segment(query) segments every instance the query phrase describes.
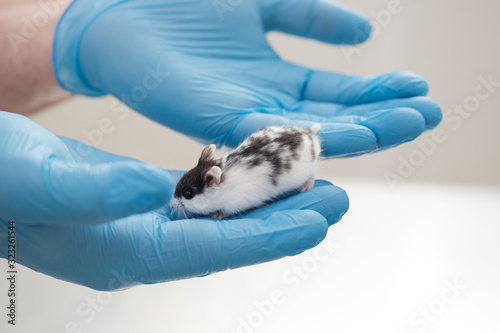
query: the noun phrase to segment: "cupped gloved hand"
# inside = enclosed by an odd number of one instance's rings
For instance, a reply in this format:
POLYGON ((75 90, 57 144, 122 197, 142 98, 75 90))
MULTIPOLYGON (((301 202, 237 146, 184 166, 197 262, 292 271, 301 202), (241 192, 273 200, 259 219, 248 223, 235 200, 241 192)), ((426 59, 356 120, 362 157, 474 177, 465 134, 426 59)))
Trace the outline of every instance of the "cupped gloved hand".
POLYGON ((323 154, 327 157, 349 156, 385 149, 413 139, 427 129, 435 127, 441 120, 441 111, 437 103, 425 96, 429 87, 423 78, 408 72, 355 76, 306 68, 282 60, 270 47, 265 36, 268 31, 279 31, 335 44, 355 44, 368 38, 370 27, 366 18, 339 4, 320 0, 249 0, 245 1, 205 0, 75 0, 60 20, 55 36, 54 53, 54 66, 59 83, 70 92, 91 95, 112 94, 143 114, 158 122, 201 141, 234 147, 259 128, 269 125, 291 125, 308 126, 316 122, 322 123, 323 154))
POLYGON ((250 212, 246 215, 230 220, 195 219, 183 220, 171 220, 168 204, 175 184, 183 172, 165 170, 133 159, 104 152, 74 140, 56 136, 22 116, 0 112, 0 257, 7 258, 8 221, 15 221, 17 262, 30 268, 57 278, 101 290, 116 290, 139 284, 160 282, 205 275, 218 271, 259 263, 298 253, 319 243, 325 237, 329 224, 339 221, 348 208, 348 200, 345 191, 326 182, 318 182, 313 189, 250 212))

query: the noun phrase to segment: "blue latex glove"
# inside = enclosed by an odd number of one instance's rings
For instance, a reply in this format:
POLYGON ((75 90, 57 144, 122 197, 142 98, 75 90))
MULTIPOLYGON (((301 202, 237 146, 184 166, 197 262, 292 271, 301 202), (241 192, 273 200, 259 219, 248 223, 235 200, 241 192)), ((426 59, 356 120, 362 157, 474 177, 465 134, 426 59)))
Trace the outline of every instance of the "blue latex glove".
POLYGON ((325 237, 329 224, 339 221, 348 208, 348 200, 345 191, 326 182, 319 182, 315 188, 253 211, 237 219, 229 220, 196 219, 171 221, 168 203, 175 184, 183 172, 170 172, 133 159, 104 152, 74 140, 56 136, 22 116, 0 112, 0 257, 7 258, 8 220, 15 220, 17 262, 30 268, 57 278, 102 290, 119 289, 143 283, 154 283, 205 275, 221 270, 259 263, 298 253, 319 243, 325 237))
POLYGON ((54 49, 54 66, 59 83, 70 92, 95 96, 112 94, 151 119, 201 141, 234 147, 259 128, 269 125, 292 125, 309 126, 317 121, 323 124, 321 131, 323 154, 328 157, 357 155, 391 147, 415 138, 427 129, 435 127, 441 120, 441 111, 437 103, 426 97, 428 86, 424 79, 412 73, 397 72, 380 75, 353 76, 337 73, 310 69, 283 61, 271 48, 265 38, 266 32, 274 30, 336 44, 353 44, 367 39, 358 32, 371 30, 366 18, 338 4, 319 0, 104 0, 74 0, 63 16, 56 31, 54 49))

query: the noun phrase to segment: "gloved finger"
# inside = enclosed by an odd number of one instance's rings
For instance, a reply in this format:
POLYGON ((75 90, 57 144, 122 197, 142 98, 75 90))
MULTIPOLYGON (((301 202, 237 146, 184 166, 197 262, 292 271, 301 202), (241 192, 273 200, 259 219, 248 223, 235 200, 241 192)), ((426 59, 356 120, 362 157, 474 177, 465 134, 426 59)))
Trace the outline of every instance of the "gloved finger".
POLYGON ((146 212, 168 203, 174 186, 167 171, 138 161, 127 161, 92 165, 80 163, 71 163, 49 158, 42 166, 40 171, 41 177, 27 169, 24 173, 22 167, 18 171, 19 177, 13 176, 4 180, 3 184, 4 188, 14 188, 18 190, 10 194, 9 200, 0 202, 0 217, 17 220, 26 224, 93 224, 102 223, 134 214, 146 212))
POLYGON ((322 215, 310 210, 288 210, 273 213, 263 219, 243 219, 223 220, 197 219, 173 221, 159 225, 153 238, 154 242, 146 254, 141 255, 146 261, 137 266, 145 269, 141 283, 153 283, 207 275, 214 272, 270 261, 286 256, 295 255, 318 244, 326 235, 328 228, 328 223, 322 215))
POLYGON ((377 112, 381 110, 406 108, 410 108, 419 112, 423 117, 425 121, 425 127, 428 129, 434 129, 441 121, 443 116, 440 106, 432 99, 425 97, 410 97, 412 98, 399 99, 395 99, 373 103, 362 105, 356 105, 350 106, 338 111, 337 115, 343 116, 352 115, 360 115, 368 118, 373 112, 377 112))
POLYGON ((336 223, 340 220, 347 211, 349 207, 349 200, 345 191, 339 187, 333 186, 330 182, 322 180, 316 180, 313 188, 306 191, 269 204, 251 211, 242 216, 241 219, 250 218, 264 218, 274 212, 291 209, 312 210, 321 214, 327 221, 329 225, 336 223))
POLYGON ((264 27, 266 31, 275 30, 308 38, 313 38, 324 42, 338 44, 354 44, 364 42, 369 36, 371 31, 371 27, 368 19, 359 13, 339 3, 320 0, 275 0, 271 1, 261 0, 264 23, 264 27))
POLYGON ((414 139, 425 131, 425 120, 421 113, 410 108, 397 108, 395 109, 383 110, 369 114, 360 124, 370 129, 377 137, 377 148, 380 149, 396 146, 400 144, 414 139))
POLYGON ((419 111, 425 119, 425 124, 427 129, 435 128, 440 122, 442 118, 442 114, 440 106, 432 99, 425 97, 412 97, 403 99, 394 99, 366 104, 347 106, 331 103, 310 101, 306 100, 298 102, 293 108, 293 112, 287 114, 286 116, 291 119, 310 119, 313 121, 324 119, 329 119, 329 121, 341 122, 358 124, 372 113, 378 111, 405 107, 419 111))
MULTIPOLYGON (((370 128, 363 125, 331 122, 323 122, 319 133, 321 141, 322 153, 323 157, 340 157, 371 152, 377 148, 377 138, 370 128)), ((231 147, 235 147, 257 130, 263 127, 270 126, 289 126, 310 127, 316 122, 308 120, 296 120, 272 113, 280 113, 281 111, 276 112, 264 113, 253 112, 241 116, 235 123, 224 139, 223 144, 231 147)))
MULTIPOLYGON (((414 139, 420 135, 427 129, 425 119, 419 111, 409 108, 402 107, 392 109, 382 110, 371 112, 364 116, 354 116, 332 117, 332 121, 328 122, 322 123, 323 130, 320 130, 319 135, 324 138, 326 130, 331 134, 332 125, 338 128, 342 126, 341 121, 348 122, 345 124, 361 125, 371 130, 377 138, 377 150, 396 146, 414 139)), ((292 119, 308 119, 312 118, 321 119, 321 117, 314 117, 304 114, 292 114, 288 116, 292 119)), ((338 157, 346 154, 335 154, 338 157)), ((362 153, 360 151, 353 154, 362 153)), ((324 149, 323 153, 327 152, 324 149)))
POLYGON ((425 96, 428 91, 428 84, 423 78, 415 74, 407 72, 395 72, 378 75, 348 75, 326 71, 314 70, 309 75, 304 77, 303 91, 301 99, 322 102, 336 103, 346 105, 353 105, 370 103, 399 98, 404 98, 418 96, 425 96))
MULTIPOLYGON (((168 203, 171 197, 174 185, 167 171, 155 166, 137 161, 124 161, 98 165, 69 164, 54 162, 46 169, 46 184, 52 200, 56 200, 58 205, 53 217, 49 221, 53 223, 67 223, 69 219, 74 223, 90 224, 101 223, 132 215, 146 212, 160 207, 168 203)), ((51 216, 50 212, 46 212, 48 216, 51 216)))

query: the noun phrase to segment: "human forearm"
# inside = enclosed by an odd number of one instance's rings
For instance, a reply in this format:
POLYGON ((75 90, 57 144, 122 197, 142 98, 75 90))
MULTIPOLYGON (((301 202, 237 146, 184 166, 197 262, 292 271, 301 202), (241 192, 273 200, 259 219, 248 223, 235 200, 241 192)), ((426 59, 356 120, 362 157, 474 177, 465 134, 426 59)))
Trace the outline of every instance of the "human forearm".
POLYGON ((69 94, 60 88, 55 79, 51 60, 53 36, 58 19, 70 1, 59 1, 17 0, 15 1, 3 1, 0 5, 0 35, 4 38, 0 38, 0 69, 1 73, 0 80, 0 110, 24 114, 34 111, 69 96, 69 94))

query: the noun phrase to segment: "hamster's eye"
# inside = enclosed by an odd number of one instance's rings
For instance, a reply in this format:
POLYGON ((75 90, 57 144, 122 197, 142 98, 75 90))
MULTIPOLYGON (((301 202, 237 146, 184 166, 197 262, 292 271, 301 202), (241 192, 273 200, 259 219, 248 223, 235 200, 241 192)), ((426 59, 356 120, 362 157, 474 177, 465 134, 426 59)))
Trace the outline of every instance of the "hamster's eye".
POLYGON ((185 190, 182 194, 183 197, 188 200, 192 199, 194 196, 193 192, 189 190, 185 190))

